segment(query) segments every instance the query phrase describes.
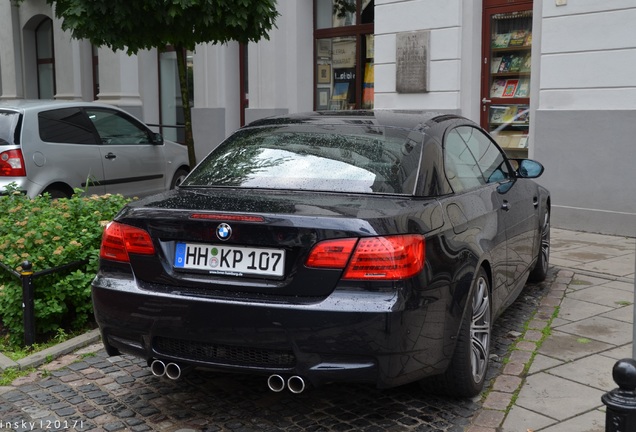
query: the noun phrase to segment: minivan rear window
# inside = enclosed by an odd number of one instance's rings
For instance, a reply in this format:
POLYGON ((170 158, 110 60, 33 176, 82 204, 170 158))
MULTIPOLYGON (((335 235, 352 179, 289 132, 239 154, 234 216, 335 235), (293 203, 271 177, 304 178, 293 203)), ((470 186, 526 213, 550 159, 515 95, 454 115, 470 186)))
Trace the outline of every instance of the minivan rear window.
POLYGON ((19 134, 20 114, 12 111, 0 111, 0 146, 13 145, 19 145, 19 134))

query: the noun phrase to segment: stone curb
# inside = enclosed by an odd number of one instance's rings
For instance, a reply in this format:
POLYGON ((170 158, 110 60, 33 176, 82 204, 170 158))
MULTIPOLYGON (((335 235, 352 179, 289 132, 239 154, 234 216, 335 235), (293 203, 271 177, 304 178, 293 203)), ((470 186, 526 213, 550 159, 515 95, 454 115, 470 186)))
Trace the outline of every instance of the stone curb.
POLYGON ((530 367, 533 360, 533 355, 540 347, 542 343, 541 336, 543 330, 550 327, 552 320, 552 315, 561 302, 565 295, 565 290, 562 286, 569 286, 575 274, 572 270, 559 269, 556 278, 552 281, 550 290, 544 296, 535 315, 524 334, 519 336, 516 343, 511 346, 509 360, 502 372, 491 384, 488 395, 482 404, 482 408, 474 418, 465 432, 498 432, 503 423, 515 396, 520 390, 525 380, 525 370, 530 367))
POLYGON ((40 366, 54 359, 96 342, 100 340, 100 333, 98 329, 94 329, 84 334, 38 352, 21 359, 16 362, 0 353, 0 372, 10 368, 23 370, 40 366))

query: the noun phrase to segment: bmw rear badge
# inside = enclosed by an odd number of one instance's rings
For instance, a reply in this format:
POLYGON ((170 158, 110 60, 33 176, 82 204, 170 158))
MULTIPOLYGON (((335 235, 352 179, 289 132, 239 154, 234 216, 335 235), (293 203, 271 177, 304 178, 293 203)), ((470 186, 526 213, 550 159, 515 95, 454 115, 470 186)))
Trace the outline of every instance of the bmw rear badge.
POLYGON ((219 239, 223 241, 227 240, 231 237, 232 231, 232 229, 229 224, 223 223, 219 225, 218 226, 216 230, 216 234, 218 238, 219 239))

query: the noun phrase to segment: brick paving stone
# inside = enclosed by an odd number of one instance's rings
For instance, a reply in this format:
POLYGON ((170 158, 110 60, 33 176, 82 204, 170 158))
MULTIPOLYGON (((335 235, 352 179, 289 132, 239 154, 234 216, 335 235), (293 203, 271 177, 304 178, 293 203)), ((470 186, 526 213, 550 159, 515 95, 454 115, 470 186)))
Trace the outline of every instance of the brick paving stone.
POLYGON ((467 429, 466 428, 466 432, 497 432, 497 429, 495 428, 489 428, 480 426, 476 426, 472 425, 467 429))
POLYGON ((524 339, 527 341, 537 342, 541 340, 544 336, 542 332, 537 330, 528 330, 524 335, 524 339))
POLYGON ((485 409, 478 413, 474 422, 475 425, 494 428, 500 427, 499 426, 505 417, 505 412, 496 410, 491 410, 485 409))
POLYGON ((512 362, 519 362, 526 363, 531 359, 532 353, 525 351, 513 351, 510 355, 509 360, 512 362))
POLYGON ((486 399, 483 404, 483 407, 494 410, 505 411, 511 403, 512 399, 512 393, 506 393, 495 391, 491 391, 488 395, 486 399))
POLYGON ((524 351, 528 351, 533 352, 537 349, 537 345, 535 342, 525 341, 519 341, 515 346, 516 349, 524 351))
POLYGON ((503 372, 504 374, 516 376, 521 376, 525 369, 525 364, 518 362, 510 362, 504 367, 503 372))
POLYGON ((502 392, 511 393, 515 392, 518 389, 522 382, 522 379, 518 377, 509 375, 500 375, 495 381, 492 387, 494 390, 502 392))

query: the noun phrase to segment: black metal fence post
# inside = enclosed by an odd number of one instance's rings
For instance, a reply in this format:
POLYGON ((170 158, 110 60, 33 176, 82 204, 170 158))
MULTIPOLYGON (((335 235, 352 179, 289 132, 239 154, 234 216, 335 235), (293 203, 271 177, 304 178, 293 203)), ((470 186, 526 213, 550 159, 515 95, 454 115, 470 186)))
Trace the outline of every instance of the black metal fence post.
POLYGON ((25 346, 32 346, 35 342, 35 323, 33 278, 32 264, 28 261, 24 261, 21 265, 22 269, 20 273, 22 283, 23 299, 23 315, 25 346))
POLYGON ((636 431, 636 360, 628 358, 620 360, 614 365, 612 373, 614 380, 620 387, 604 394, 601 398, 602 402, 607 406, 606 415, 606 432, 623 432, 636 431))

